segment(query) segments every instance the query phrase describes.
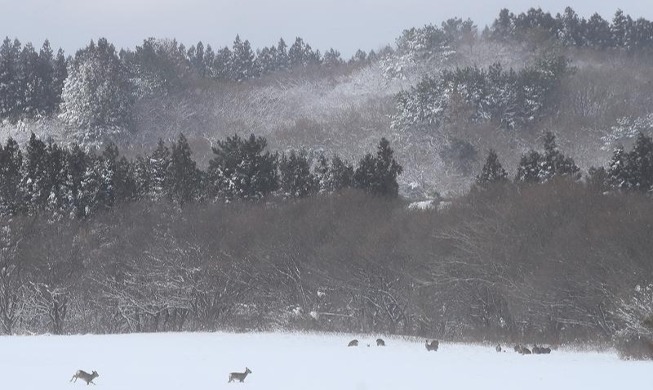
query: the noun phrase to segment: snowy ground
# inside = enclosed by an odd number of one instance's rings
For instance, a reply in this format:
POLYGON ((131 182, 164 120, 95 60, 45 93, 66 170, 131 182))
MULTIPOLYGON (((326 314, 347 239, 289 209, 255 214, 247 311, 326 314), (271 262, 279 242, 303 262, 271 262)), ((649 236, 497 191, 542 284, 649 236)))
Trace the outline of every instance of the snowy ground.
POLYGON ((357 337, 363 345, 350 348, 346 346, 351 337, 343 335, 183 333, 177 334, 115 335, 109 336, 28 336, 0 337, 0 376, 3 389, 68 389, 87 388, 82 380, 70 384, 71 377, 77 369, 96 370, 101 375, 94 380, 97 389, 152 389, 156 390, 201 389, 271 389, 295 390, 392 389, 574 389, 653 389, 653 362, 620 361, 614 353, 554 351, 549 355, 523 356, 513 352, 498 353, 491 347, 441 343, 438 352, 427 352, 422 341, 385 338, 387 347, 375 347, 373 336, 357 337), (245 365, 253 371, 243 383, 227 383, 229 371, 245 371, 245 365))

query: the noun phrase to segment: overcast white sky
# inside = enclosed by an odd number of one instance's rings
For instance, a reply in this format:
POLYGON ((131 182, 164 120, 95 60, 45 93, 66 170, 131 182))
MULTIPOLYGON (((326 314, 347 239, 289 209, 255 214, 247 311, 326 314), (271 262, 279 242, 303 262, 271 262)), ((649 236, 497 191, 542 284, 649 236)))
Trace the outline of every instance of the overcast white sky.
POLYGON ((404 29, 442 21, 452 17, 472 18, 480 28, 492 22, 502 7, 518 13, 533 7, 540 7, 554 15, 570 4, 580 16, 588 17, 596 11, 609 21, 618 7, 634 18, 643 17, 653 20, 653 0, 622 0, 618 1, 575 0, 380 0, 52 0, 0 0, 0 35, 32 43, 38 48, 47 37, 54 48, 62 47, 70 55, 90 41, 104 36, 118 47, 136 47, 147 37, 174 38, 188 46, 199 41, 217 48, 231 45, 236 34, 250 41, 254 48, 272 45, 282 36, 290 46, 296 36, 300 36, 313 47, 322 50, 333 47, 349 58, 358 48, 368 51, 393 42, 404 29))

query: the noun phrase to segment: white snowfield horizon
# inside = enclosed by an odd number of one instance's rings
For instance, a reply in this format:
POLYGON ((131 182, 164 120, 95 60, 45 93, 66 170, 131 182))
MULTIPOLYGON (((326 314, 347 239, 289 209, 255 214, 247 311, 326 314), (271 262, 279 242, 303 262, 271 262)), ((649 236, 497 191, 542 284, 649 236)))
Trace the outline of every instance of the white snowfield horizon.
POLYGON ((486 346, 441 342, 438 352, 426 352, 423 339, 413 339, 366 335, 281 333, 160 333, 154 334, 56 336, 0 336, 0 373, 3 389, 46 389, 50 390, 87 388, 85 381, 69 382, 77 370, 97 371, 100 376, 93 380, 97 389, 121 390, 126 389, 281 389, 285 390, 404 389, 557 389, 653 389, 653 361, 621 361, 614 351, 592 352, 558 349, 547 355, 520 355, 507 346, 507 352, 497 353, 492 345, 486 346), (247 367, 252 371, 243 382, 228 383, 229 372, 244 372, 247 367), (346 347, 351 338, 359 339, 359 347, 346 347), (376 337, 383 337, 386 347, 376 347, 376 337))

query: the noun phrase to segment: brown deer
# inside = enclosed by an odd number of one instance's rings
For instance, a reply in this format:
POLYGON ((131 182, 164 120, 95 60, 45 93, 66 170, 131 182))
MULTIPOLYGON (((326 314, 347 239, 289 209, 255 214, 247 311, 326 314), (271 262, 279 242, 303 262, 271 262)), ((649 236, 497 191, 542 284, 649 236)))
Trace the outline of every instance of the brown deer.
POLYGON ((358 340, 356 339, 351 340, 348 344, 348 347, 358 346, 358 340))
POLYGON ((93 381, 94 378, 99 377, 99 374, 95 371, 94 371, 90 374, 82 370, 78 370, 73 376, 70 381, 71 382, 72 382, 74 378, 74 382, 76 382, 78 378, 83 380, 86 381, 87 385, 91 383, 95 384, 93 381))
POLYGON ((439 346, 439 344, 438 340, 434 340, 429 343, 428 339, 427 341, 426 339, 426 347, 427 351, 437 351, 439 346))
POLYGON ((379 346, 384 346, 386 345, 383 339, 379 338, 376 341, 376 345, 379 346))
POLYGON ((241 382, 241 383, 244 381, 248 374, 252 373, 252 372, 247 366, 245 372, 242 373, 238 372, 233 372, 229 374, 229 378, 228 383, 233 382, 231 381, 237 380, 241 382))

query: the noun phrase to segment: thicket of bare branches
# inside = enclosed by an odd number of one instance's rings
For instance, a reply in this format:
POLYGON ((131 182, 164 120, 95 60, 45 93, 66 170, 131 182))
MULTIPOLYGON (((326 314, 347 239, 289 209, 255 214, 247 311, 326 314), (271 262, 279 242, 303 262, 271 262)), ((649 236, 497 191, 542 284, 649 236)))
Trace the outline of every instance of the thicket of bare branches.
POLYGON ((161 203, 130 204, 82 221, 47 222, 47 217, 19 217, 3 221, 0 278, 0 321, 3 333, 106 333, 233 329, 287 329, 382 332, 454 339, 530 340, 554 343, 589 341, 608 342, 621 331, 649 322, 653 308, 636 304, 634 285, 649 286, 653 273, 650 198, 634 194, 601 195, 576 182, 556 180, 542 185, 524 186, 507 185, 473 192, 443 210, 409 210, 405 204, 353 192, 277 204, 196 204, 180 209, 161 203))

